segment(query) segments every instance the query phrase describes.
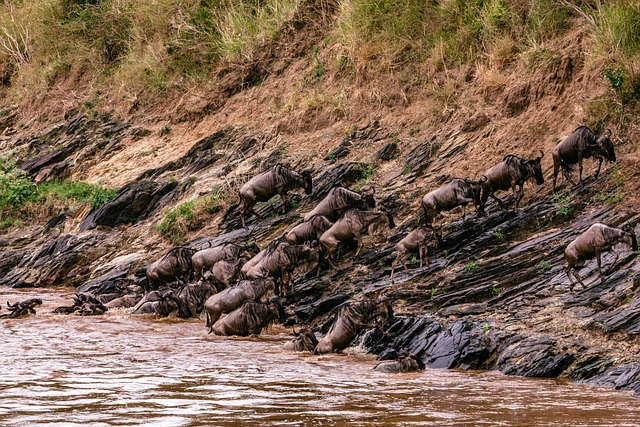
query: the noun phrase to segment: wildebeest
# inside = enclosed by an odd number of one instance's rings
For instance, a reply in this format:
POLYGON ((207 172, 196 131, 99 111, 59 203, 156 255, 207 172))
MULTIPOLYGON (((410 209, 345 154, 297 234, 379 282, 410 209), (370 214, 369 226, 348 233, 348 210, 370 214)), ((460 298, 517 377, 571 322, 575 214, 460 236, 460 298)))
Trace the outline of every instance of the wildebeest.
POLYGON ((286 343, 283 347, 284 350, 289 351, 301 352, 306 351, 313 352, 318 343, 317 337, 311 328, 307 327, 303 327, 298 331, 293 330, 294 335, 294 339, 286 343))
POLYGON ((310 270, 317 266, 319 259, 318 249, 305 245, 294 245, 284 242, 278 242, 278 245, 268 245, 267 249, 258 262, 248 269, 243 269, 246 278, 253 279, 262 278, 270 276, 274 278, 276 285, 275 291, 276 295, 286 295, 286 285, 291 282, 291 291, 293 291, 293 281, 290 276, 296 268, 300 268, 310 270))
POLYGON ((270 278, 250 280, 244 280, 235 285, 209 297, 204 306, 206 317, 206 324, 211 334, 213 325, 220 317, 223 313, 229 313, 241 306, 244 302, 252 300, 260 300, 270 292, 274 292, 274 281, 270 278))
POLYGON ((178 317, 185 318, 189 317, 190 313, 183 301, 178 298, 175 293, 175 290, 167 289, 162 291, 156 290, 147 293, 134 307, 131 313, 132 315, 147 314, 154 314, 160 317, 167 317, 176 312, 178 313, 178 317))
POLYGON ((393 311, 390 303, 384 298, 375 300, 353 301, 344 304, 337 310, 336 319, 326 335, 320 339, 318 344, 314 350, 314 354, 322 354, 341 351, 349 345, 360 330, 368 328, 375 328, 381 330, 379 322, 381 318, 383 323, 393 318, 393 311))
POLYGON ((104 304, 91 294, 87 293, 77 293, 74 297, 74 304, 71 306, 66 306, 58 307, 52 312, 60 314, 67 314, 76 313, 80 315, 99 315, 103 314, 109 309, 104 304))
POLYGON ((146 273, 150 290, 156 289, 167 283, 175 281, 180 281, 187 284, 191 279, 191 275, 193 270, 192 257, 197 251, 192 248, 178 246, 170 250, 163 256, 148 266, 146 273))
POLYGON ((552 153, 554 166, 553 191, 556 192, 556 181, 560 168, 562 168, 564 177, 573 185, 575 184, 570 177, 571 167, 577 163, 579 167, 579 184, 582 185, 582 173, 583 169, 582 160, 586 158, 594 157, 599 160, 598 167, 593 177, 597 178, 599 174, 603 160, 607 160, 611 162, 615 162, 616 158, 613 144, 610 139, 612 130, 608 129, 599 139, 587 126, 580 126, 574 130, 571 134, 557 145, 552 153))
POLYGON ((368 191, 363 191, 361 194, 343 187, 333 187, 322 201, 317 204, 315 208, 304 216, 304 221, 309 221, 314 215, 322 215, 332 222, 337 221, 344 212, 350 209, 354 208, 366 210, 375 207, 375 188, 371 187, 368 191))
POLYGON ((335 265, 331 262, 330 257, 337 247, 340 242, 346 242, 355 239, 357 242, 357 248, 355 256, 358 256, 363 246, 362 236, 370 227, 374 227, 378 224, 384 223, 391 229, 396 227, 390 212, 378 210, 372 210, 368 211, 356 209, 350 209, 327 230, 320 236, 320 242, 327 250, 326 259, 334 269, 335 265))
POLYGON ((240 277, 241 269, 247 261, 247 258, 242 257, 235 260, 229 261, 223 260, 218 262, 203 274, 203 281, 212 281, 216 284, 216 288, 220 291, 231 286, 229 285, 240 277))
POLYGON ((583 288, 585 287, 576 269, 583 267, 586 261, 596 257, 598 270, 601 280, 604 280, 601 268, 601 256, 602 252, 609 251, 614 253, 615 257, 611 265, 610 270, 618 259, 618 253, 612 248, 618 244, 626 244, 634 251, 638 251, 638 245, 636 237, 633 231, 626 231, 604 225, 600 223, 595 223, 568 245, 564 252, 565 258, 568 264, 564 270, 570 282, 570 291, 573 291, 574 283, 570 274, 571 272, 583 288))
POLYGON ((425 366, 423 362, 413 354, 399 356, 397 360, 391 360, 383 361, 376 365, 373 369, 378 372, 395 373, 400 373, 416 371, 425 369, 425 366))
POLYGON ((192 263, 195 274, 195 278, 199 279, 203 277, 203 272, 213 267, 218 261, 228 261, 237 259, 243 256, 250 258, 256 255, 259 251, 258 246, 254 243, 247 245, 240 245, 233 243, 226 243, 218 246, 198 251, 192 255, 192 263))
POLYGON ((24 301, 11 304, 7 300, 7 308, 10 312, 0 315, 0 318, 17 318, 31 314, 36 314, 34 306, 43 304, 41 298, 33 298, 24 301))
POLYGON ((402 262, 405 271, 408 275, 407 265, 408 255, 418 253, 420 262, 420 268, 422 271, 423 265, 423 252, 427 268, 429 263, 426 245, 429 239, 435 236, 437 237, 434 229, 429 227, 419 226, 412 231, 405 237, 396 244, 397 256, 392 264, 391 279, 391 283, 394 283, 394 270, 398 262, 402 262))
POLYGON ((453 209, 458 206, 462 206, 462 214, 463 222, 465 219, 465 208, 468 203, 473 203, 478 212, 480 208, 481 185, 488 179, 483 175, 480 179, 476 181, 467 179, 455 178, 443 186, 425 195, 422 200, 422 206, 425 216, 425 226, 432 226, 434 217, 441 211, 448 211, 453 209))
POLYGON ((306 194, 311 194, 312 190, 312 180, 310 171, 306 170, 299 172, 288 168, 280 164, 276 165, 259 174, 251 179, 240 188, 239 194, 242 205, 241 210, 242 225, 246 229, 245 218, 246 212, 250 212, 256 214, 253 208, 256 202, 265 201, 276 195, 280 195, 282 202, 282 213, 285 213, 288 205, 288 192, 295 188, 304 188, 306 194))
POLYGON ((270 300, 266 303, 254 301, 247 301, 243 305, 217 321, 212 328, 213 334, 226 336, 233 335, 243 336, 260 334, 263 329, 276 322, 282 323, 285 318, 285 312, 280 302, 276 300, 270 300))
POLYGON ((505 156, 502 161, 492 167, 482 175, 488 179, 481 184, 482 190, 480 208, 482 212, 489 196, 492 198, 502 207, 503 203, 499 198, 494 195, 494 191, 512 189, 514 200, 514 206, 517 211, 520 202, 524 194, 524 183, 528 180, 534 180, 538 185, 542 185, 544 182, 541 165, 541 159, 545 156, 541 150, 541 156, 528 160, 512 155, 505 156))
POLYGON ((214 284, 205 281, 184 286, 176 292, 176 298, 180 300, 182 310, 178 312, 179 317, 184 318, 197 317, 202 311, 205 305, 205 302, 218 291, 214 284))
POLYGON ((299 244, 308 243, 319 240, 320 236, 328 229, 332 226, 332 223, 325 217, 321 215, 315 215, 307 221, 300 223, 288 232, 285 238, 290 244, 299 244))

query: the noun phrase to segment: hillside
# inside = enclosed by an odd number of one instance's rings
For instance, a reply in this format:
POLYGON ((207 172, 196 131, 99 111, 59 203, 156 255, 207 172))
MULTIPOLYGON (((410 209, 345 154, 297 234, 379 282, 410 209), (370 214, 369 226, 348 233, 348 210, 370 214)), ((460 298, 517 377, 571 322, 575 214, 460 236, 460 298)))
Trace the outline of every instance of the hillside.
POLYGON ((64 1, 3 4, 0 139, 1 285, 20 287, 71 286, 109 298, 139 293, 144 267, 176 244, 197 248, 222 241, 255 241, 261 248, 299 222, 334 185, 376 187, 376 201, 393 212, 397 228, 366 239, 364 252, 354 260, 352 249, 341 250, 338 270, 298 278, 295 293, 286 299, 289 323, 309 323, 324 331, 330 310, 346 300, 379 294, 391 298, 397 317, 385 339, 372 334, 364 338, 366 346, 381 355, 407 347, 431 366, 488 369, 529 376, 561 376, 640 391, 638 345, 640 262, 626 251, 603 283, 598 282, 594 262, 583 275, 591 286, 571 293, 563 270, 563 247, 595 221, 638 229, 638 95, 640 91, 640 5, 633 2, 586 2, 442 1, 419 7, 401 0, 290 1, 164 2, 150 15, 151 1, 134 8, 126 2, 64 1), (395 243, 422 221, 420 199, 453 177, 476 178, 508 153, 531 159, 543 151, 544 186, 527 185, 521 211, 501 211, 490 201, 486 218, 470 213, 463 224, 458 210, 443 214, 443 245, 430 248, 431 267, 421 272, 413 262, 409 276, 399 270, 396 284, 388 282, 395 243), (561 181, 560 193, 552 195, 552 148, 581 124, 599 133, 611 128, 618 162, 593 179, 594 161, 585 160, 585 187, 573 188, 561 181), (296 208, 279 216, 280 200, 259 204, 247 231, 240 227, 236 189, 253 175, 278 162, 313 171, 314 193, 296 198, 296 208))

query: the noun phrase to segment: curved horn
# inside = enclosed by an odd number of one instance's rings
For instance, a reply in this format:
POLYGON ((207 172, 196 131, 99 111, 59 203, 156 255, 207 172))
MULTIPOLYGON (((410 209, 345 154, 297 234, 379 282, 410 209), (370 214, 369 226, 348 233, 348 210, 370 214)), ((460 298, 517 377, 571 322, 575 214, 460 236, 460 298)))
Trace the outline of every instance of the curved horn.
POLYGON ((479 178, 478 183, 483 183, 487 181, 489 179, 484 175, 482 175, 480 179, 479 178))
POLYGON ((540 151, 541 155, 540 156, 536 158, 536 160, 540 160, 544 157, 544 153, 541 149, 540 151))
POLYGON ((609 138, 610 138, 610 137, 612 133, 612 131, 611 130, 607 128, 604 134, 603 135, 604 137, 609 138))

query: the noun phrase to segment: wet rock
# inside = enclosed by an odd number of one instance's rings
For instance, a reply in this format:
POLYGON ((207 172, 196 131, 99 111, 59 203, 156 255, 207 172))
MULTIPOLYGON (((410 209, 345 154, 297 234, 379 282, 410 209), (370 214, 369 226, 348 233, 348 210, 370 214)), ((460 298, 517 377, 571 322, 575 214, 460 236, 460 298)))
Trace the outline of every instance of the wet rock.
POLYGON ((140 181, 128 184, 121 188, 117 194, 114 200, 106 203, 89 213, 79 226, 80 231, 84 231, 93 229, 99 225, 111 227, 120 224, 138 221, 146 218, 156 210, 168 203, 165 199, 179 184, 175 181, 158 182, 150 181, 140 181))
POLYGON ((611 387, 620 390, 625 390, 634 392, 636 396, 640 396, 640 362, 636 361, 629 361, 608 369, 603 373, 583 382, 595 385, 611 387))

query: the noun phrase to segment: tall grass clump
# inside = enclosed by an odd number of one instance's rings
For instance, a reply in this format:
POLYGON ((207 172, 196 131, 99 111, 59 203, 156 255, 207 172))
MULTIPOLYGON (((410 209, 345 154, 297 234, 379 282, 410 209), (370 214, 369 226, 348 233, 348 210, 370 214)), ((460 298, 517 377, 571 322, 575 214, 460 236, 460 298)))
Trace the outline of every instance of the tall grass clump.
POLYGON ((69 209, 76 204, 87 202, 92 210, 115 198, 117 191, 97 185, 82 182, 63 180, 42 183, 37 185, 30 180, 25 172, 16 168, 14 163, 8 160, 0 160, 0 215, 2 222, 0 229, 5 228, 26 222, 36 222, 42 220, 48 220, 50 216, 69 209))

